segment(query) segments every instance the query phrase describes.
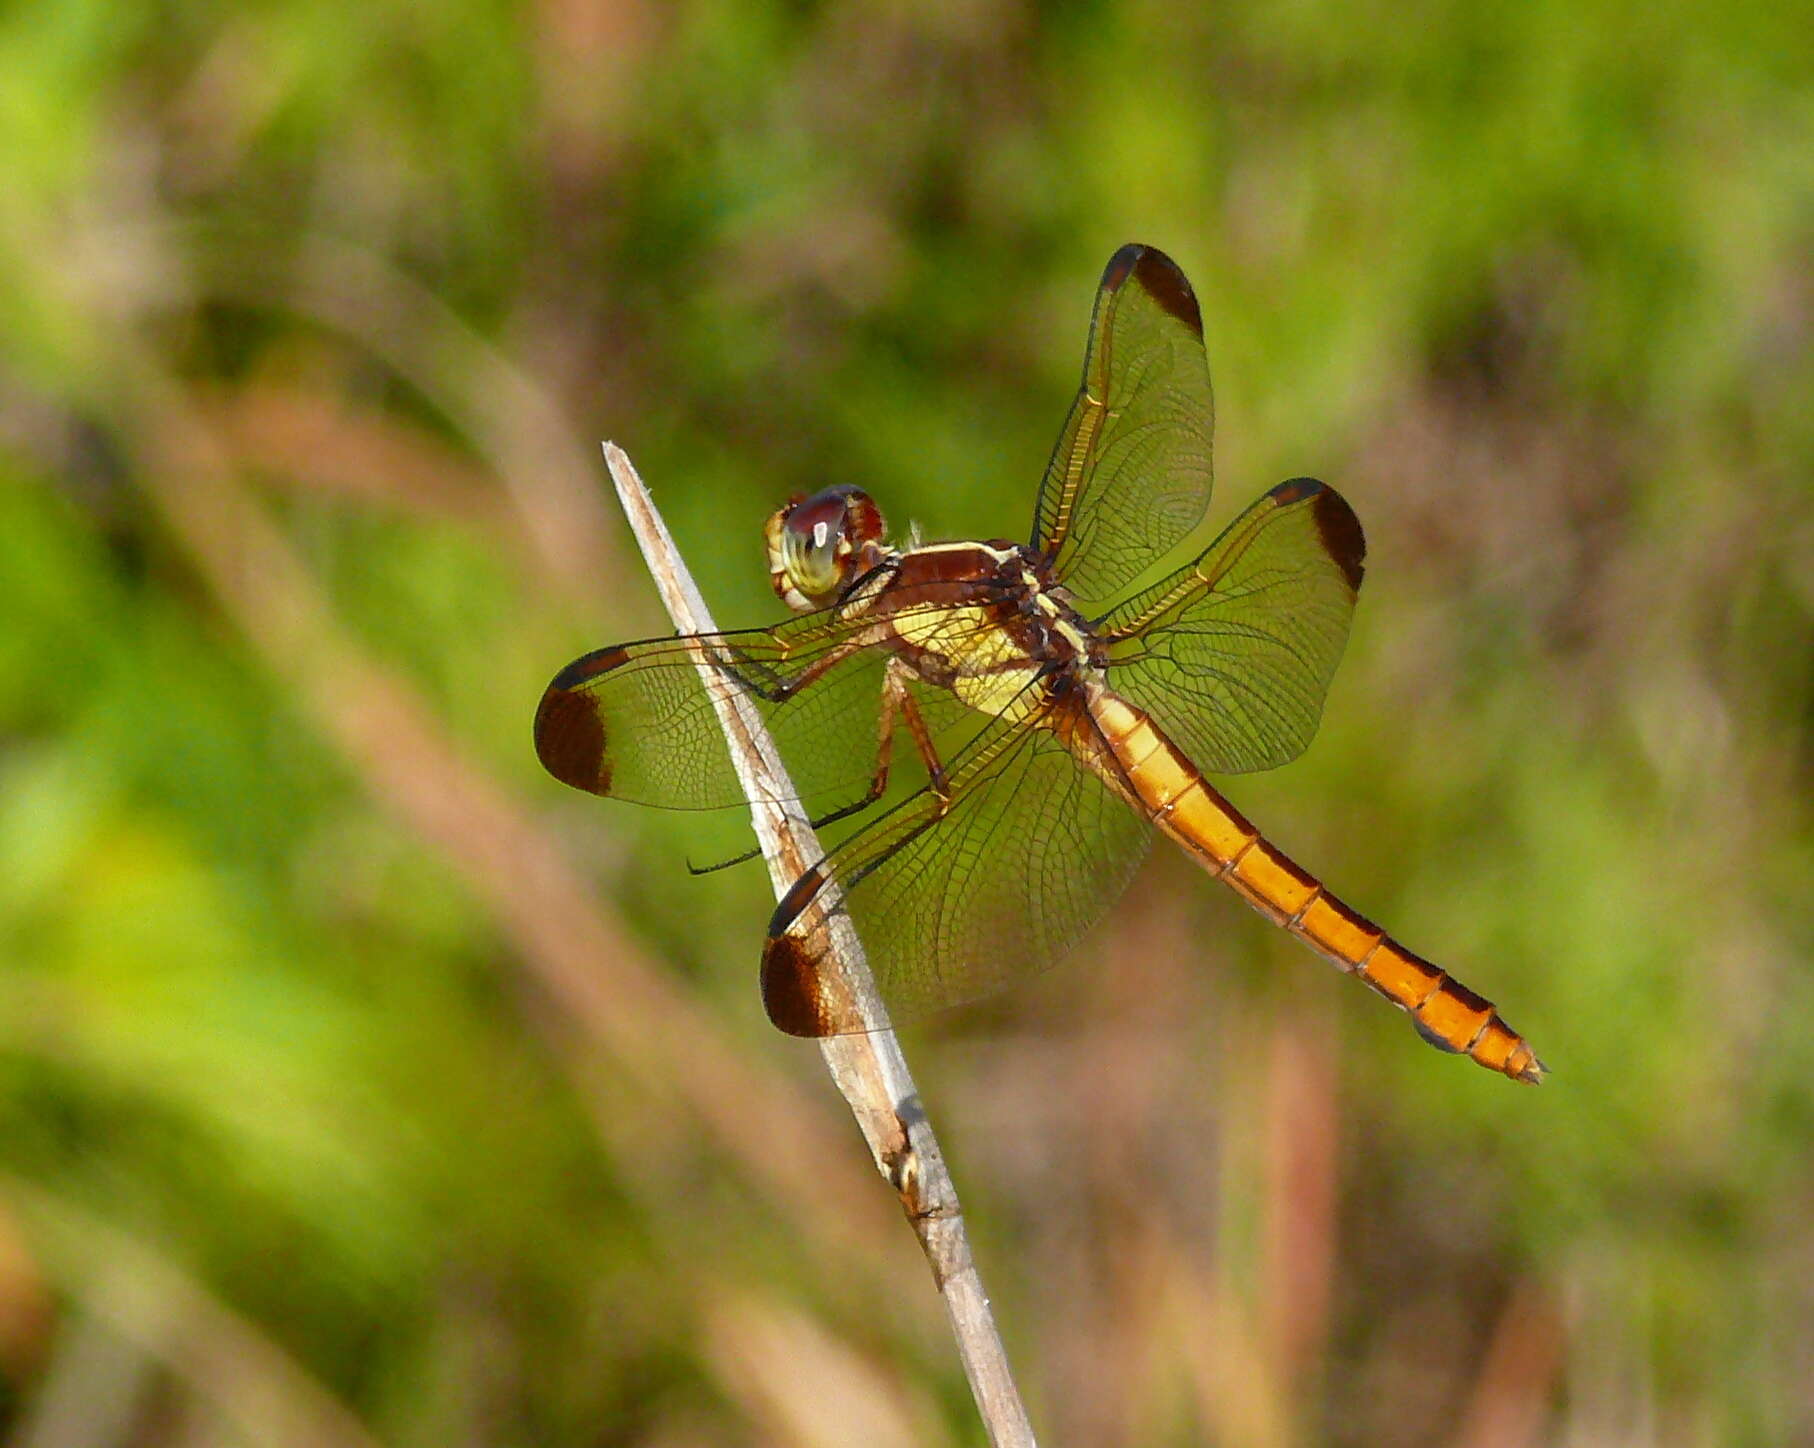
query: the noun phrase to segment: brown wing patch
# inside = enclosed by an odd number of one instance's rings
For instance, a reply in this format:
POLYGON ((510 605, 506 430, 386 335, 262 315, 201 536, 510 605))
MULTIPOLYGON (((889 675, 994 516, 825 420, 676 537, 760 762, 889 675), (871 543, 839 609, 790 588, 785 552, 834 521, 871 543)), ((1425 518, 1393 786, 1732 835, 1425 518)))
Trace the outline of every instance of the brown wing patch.
POLYGON ((569 786, 600 795, 610 794, 612 773, 603 723, 594 700, 578 691, 580 685, 627 662, 631 656, 624 646, 610 646, 590 653, 563 668, 553 679, 538 706, 533 731, 538 758, 553 777, 569 786))
POLYGON ((796 1037, 819 1038, 833 1033, 826 1019, 818 966, 801 941, 792 935, 783 934, 770 939, 764 949, 761 970, 761 988, 765 1009, 771 1021, 779 1030, 796 1037))
POLYGON ((825 929, 824 906, 816 902, 827 878, 818 866, 803 873, 784 895, 772 917, 761 966, 761 988, 766 1011, 775 1027, 795 1037, 817 1038, 865 1030, 867 1025, 842 983, 826 979, 826 963, 821 959, 825 929), (801 917, 811 911, 813 916, 802 926, 801 917))
POLYGON ((547 689, 538 707, 534 723, 534 739, 538 758, 553 777, 569 786, 600 795, 610 794, 611 771, 603 726, 592 700, 559 685, 558 681, 547 689))
POLYGON ((1105 270, 1103 287, 1118 287, 1131 274, 1162 309, 1181 322, 1200 338, 1202 334, 1200 309, 1191 287, 1183 272, 1168 255, 1156 248, 1129 243, 1118 251, 1105 270))
POLYGON ((1338 492, 1316 479, 1301 477, 1285 481, 1268 490, 1268 496, 1280 507, 1290 506, 1313 498, 1312 511, 1324 549, 1343 574, 1352 589, 1358 592, 1364 572, 1365 538, 1360 522, 1350 506, 1338 492))
POLYGON ((1319 485, 1321 491, 1312 507, 1321 538, 1331 558, 1342 571, 1351 588, 1358 592, 1364 574, 1365 538, 1358 518, 1346 500, 1335 490, 1319 485))
POLYGON ((800 936, 789 933, 789 929, 822 888, 825 879, 816 866, 799 876, 779 902, 770 923, 768 937, 764 947, 760 979, 765 1008, 774 1026, 788 1034, 801 1037, 820 1037, 830 1033, 818 966, 800 936))

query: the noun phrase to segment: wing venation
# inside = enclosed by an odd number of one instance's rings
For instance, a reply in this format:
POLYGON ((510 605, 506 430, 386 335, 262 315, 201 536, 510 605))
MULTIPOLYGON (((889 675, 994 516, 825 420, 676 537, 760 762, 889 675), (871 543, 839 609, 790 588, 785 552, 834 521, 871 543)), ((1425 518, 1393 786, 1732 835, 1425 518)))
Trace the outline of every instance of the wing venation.
POLYGON ((1131 244, 1118 251, 1105 269, 1095 305, 1082 383, 1050 461, 1037 499, 1033 546, 1054 560, 1054 575, 1081 600, 1104 602, 1161 558, 1202 520, 1212 489, 1213 398, 1198 303, 1181 269, 1156 248, 1131 244))
MULTIPOLYGON (((534 736, 538 757, 551 774, 572 787, 637 803, 679 809, 721 809, 746 802, 696 662, 701 651, 751 698, 774 737, 799 799, 835 807, 860 799, 873 778, 879 743, 879 720, 888 650, 867 640, 865 622, 832 609, 788 620, 776 628, 648 640, 599 650, 568 665, 551 682, 536 713, 534 736)), ((947 691, 908 684, 933 739, 952 749, 983 722, 947 691)), ((895 760, 911 770, 913 750, 894 750, 895 760)))
POLYGON ((1153 715, 1201 769, 1211 772, 1248 772, 1276 767, 1298 756, 1313 738, 1332 677, 1345 645, 1363 569, 1365 544, 1358 518, 1336 491, 1312 479, 1295 479, 1274 488, 1243 512, 1199 558, 1117 607, 1096 625, 1110 644, 1110 685, 1153 715))

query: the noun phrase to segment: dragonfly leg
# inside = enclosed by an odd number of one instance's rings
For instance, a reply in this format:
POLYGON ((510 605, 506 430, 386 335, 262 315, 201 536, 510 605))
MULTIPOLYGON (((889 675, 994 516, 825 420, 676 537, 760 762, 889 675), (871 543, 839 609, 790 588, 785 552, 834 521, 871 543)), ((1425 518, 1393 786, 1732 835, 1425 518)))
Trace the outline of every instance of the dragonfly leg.
MULTIPOLYGON (((917 702, 905 685, 909 672, 899 660, 891 660, 885 677, 884 694, 884 728, 892 735, 892 716, 897 710, 906 720, 908 728, 928 772, 930 786, 935 794, 948 805, 950 798, 948 779, 929 729, 917 702)), ((884 751, 889 745, 885 737, 884 751)))
POLYGON ((907 685, 913 674, 899 658, 890 658, 885 668, 878 727, 876 763, 868 789, 862 797, 811 822, 815 829, 855 815, 875 803, 885 794, 890 776, 894 741, 900 719, 904 717, 931 778, 933 790, 943 798, 948 796, 944 771, 923 716, 907 685))
MULTIPOLYGON (((859 813, 875 803, 885 794, 890 774, 894 739, 899 718, 904 715, 933 780, 934 791, 945 798, 944 773, 919 707, 905 685, 912 674, 899 659, 891 658, 885 669, 879 718, 876 763, 868 788, 860 798, 809 821, 815 831, 859 813)), ((708 874, 749 861, 760 854, 759 847, 704 867, 688 864, 689 872, 696 875, 708 874)), ((817 664, 779 696, 784 697, 804 683, 824 672, 817 664)), ((830 657, 834 662, 845 656, 842 652, 830 657)))
POLYGON ((732 650, 727 657, 710 658, 709 662, 743 688, 771 705, 784 702, 869 645, 871 641, 863 636, 847 641, 829 650, 792 678, 776 680, 772 669, 732 650))

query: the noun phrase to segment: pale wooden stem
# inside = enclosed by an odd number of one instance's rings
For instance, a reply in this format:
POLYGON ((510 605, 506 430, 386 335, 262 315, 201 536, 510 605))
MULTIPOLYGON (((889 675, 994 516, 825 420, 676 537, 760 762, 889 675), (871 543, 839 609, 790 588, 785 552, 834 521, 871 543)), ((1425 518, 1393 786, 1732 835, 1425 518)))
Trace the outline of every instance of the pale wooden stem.
MULTIPOLYGON (((827 922, 832 957, 843 979, 833 984, 858 1003, 875 1030, 824 1039, 819 1043, 830 1073, 857 1119, 879 1171, 894 1188, 921 1243, 956 1337, 958 1350, 991 1442, 1001 1448, 1031 1448, 1035 1441, 978 1275, 955 1190, 898 1043, 881 1012, 867 962, 846 914, 833 910, 827 922)), ((823 854, 807 818, 796 803, 783 766, 751 702, 700 653, 700 669, 750 804, 752 821, 778 897, 823 854)), ((607 441, 603 453, 625 511, 669 614, 681 635, 713 632, 716 627, 645 488, 625 452, 607 441)))

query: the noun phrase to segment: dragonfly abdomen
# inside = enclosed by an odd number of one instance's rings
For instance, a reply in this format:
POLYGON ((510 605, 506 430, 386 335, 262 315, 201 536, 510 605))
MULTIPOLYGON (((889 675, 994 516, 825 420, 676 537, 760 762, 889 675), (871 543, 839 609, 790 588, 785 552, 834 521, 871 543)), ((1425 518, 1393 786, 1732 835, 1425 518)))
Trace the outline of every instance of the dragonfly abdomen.
POLYGON ((1527 1043, 1503 1021, 1491 1003, 1405 947, 1333 895, 1262 836, 1203 776, 1145 712, 1105 688, 1094 689, 1088 705, 1106 748, 1138 802, 1160 828, 1268 918, 1408 1012, 1423 1039, 1441 1049, 1467 1055, 1484 1066, 1525 1082, 1540 1081, 1544 1068, 1527 1043))

